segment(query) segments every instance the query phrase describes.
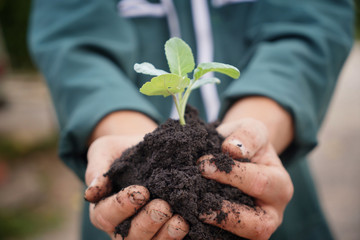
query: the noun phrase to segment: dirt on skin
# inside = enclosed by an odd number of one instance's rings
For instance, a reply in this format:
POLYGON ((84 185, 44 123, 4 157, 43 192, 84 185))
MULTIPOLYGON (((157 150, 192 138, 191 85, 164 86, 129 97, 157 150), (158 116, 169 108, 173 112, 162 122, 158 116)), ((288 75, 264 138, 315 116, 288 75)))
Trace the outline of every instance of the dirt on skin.
MULTIPOLYGON (((230 172, 234 163, 232 159, 221 152, 221 145, 224 138, 217 133, 215 124, 206 124, 198 118, 197 111, 188 107, 185 118, 186 126, 181 126, 177 120, 170 119, 158 127, 154 132, 147 134, 142 142, 124 152, 121 158, 116 160, 106 175, 110 178, 112 185, 112 194, 116 193, 127 186, 136 184, 144 186, 151 192, 151 199, 161 198, 171 205, 173 212, 181 215, 190 224, 190 233, 183 239, 200 240, 222 239, 227 240, 243 239, 219 228, 206 224, 199 220, 198 216, 203 213, 207 213, 211 210, 218 212, 216 219, 219 224, 226 219, 227 213, 221 211, 221 202, 225 200, 246 205, 253 208, 255 204, 252 198, 246 195, 237 189, 205 178, 201 176, 197 161, 202 156, 209 154, 216 156, 213 160, 220 171, 230 172)), ((131 219, 127 219, 116 228, 116 234, 127 236, 130 225, 131 219)), ((249 161, 246 159, 236 159, 240 161, 249 161)))

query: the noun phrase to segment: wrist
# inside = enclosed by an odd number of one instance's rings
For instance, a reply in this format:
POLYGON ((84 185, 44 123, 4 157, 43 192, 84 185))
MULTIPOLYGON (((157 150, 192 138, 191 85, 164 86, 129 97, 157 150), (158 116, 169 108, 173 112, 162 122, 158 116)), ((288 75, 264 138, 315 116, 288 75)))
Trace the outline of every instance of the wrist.
POLYGON ((261 121, 267 127, 269 134, 269 141, 274 147, 277 153, 279 154, 284 151, 291 142, 294 136, 293 121, 291 115, 275 101, 271 99, 266 97, 256 96, 251 96, 249 97, 243 98, 235 102, 228 111, 223 119, 223 123, 235 121, 241 118, 252 118, 261 121))
POLYGON ((157 126, 156 122, 147 116, 142 113, 134 111, 130 111, 126 110, 127 111, 121 111, 113 112, 107 115, 97 124, 92 133, 89 139, 89 145, 98 138, 109 135, 133 135, 131 134, 140 135, 145 135, 145 134, 153 131, 157 126))

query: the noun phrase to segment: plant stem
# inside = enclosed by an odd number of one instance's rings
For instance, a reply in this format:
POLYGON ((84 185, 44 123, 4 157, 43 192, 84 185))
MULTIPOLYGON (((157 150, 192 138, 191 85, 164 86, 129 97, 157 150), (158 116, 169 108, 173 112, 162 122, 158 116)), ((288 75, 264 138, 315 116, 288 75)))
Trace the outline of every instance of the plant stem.
POLYGON ((179 121, 180 125, 185 125, 186 123, 184 118, 184 114, 180 114, 182 113, 182 107, 181 105, 183 104, 179 103, 178 98, 176 95, 172 95, 173 99, 174 102, 179 116, 179 121))
POLYGON ((187 103, 189 97, 191 92, 191 89, 192 83, 187 89, 184 94, 181 102, 180 103, 180 108, 181 112, 178 114, 184 117, 185 113, 185 111, 187 103))

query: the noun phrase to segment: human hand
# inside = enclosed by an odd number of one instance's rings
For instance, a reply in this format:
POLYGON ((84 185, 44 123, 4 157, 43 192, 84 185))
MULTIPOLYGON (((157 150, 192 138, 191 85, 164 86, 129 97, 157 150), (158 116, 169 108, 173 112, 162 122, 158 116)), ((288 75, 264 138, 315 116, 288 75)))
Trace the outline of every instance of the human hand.
POLYGON ((90 203, 90 219, 94 226, 108 233, 112 239, 123 239, 120 235, 114 235, 115 227, 129 217, 136 214, 132 221, 128 236, 124 239, 157 239, 159 240, 182 239, 188 232, 189 228, 186 222, 181 216, 177 215, 172 216, 172 212, 168 203, 160 199, 156 199, 148 202, 150 195, 149 191, 143 186, 134 185, 130 186, 111 196, 104 199, 111 191, 109 179, 103 176, 109 169, 113 161, 121 156, 124 150, 142 140, 143 135, 132 135, 112 136, 105 136, 99 138, 91 144, 88 153, 88 164, 85 177, 86 182, 89 186, 85 193, 85 197, 90 203), (142 209, 138 212, 141 207, 142 209))
POLYGON ((228 214, 226 219, 218 223, 216 219, 217 212, 200 216, 205 222, 219 227, 231 232, 236 235, 250 239, 268 239, 278 227, 282 221, 284 211, 293 194, 293 186, 289 175, 283 166, 274 148, 269 140, 268 132, 264 124, 255 119, 245 118, 240 120, 224 123, 218 127, 218 132, 225 137, 222 147, 223 152, 227 153, 234 159, 247 158, 251 160, 250 163, 235 161, 231 173, 220 172, 216 167, 215 164, 210 162, 211 156, 205 156, 200 159, 200 166, 203 176, 234 187, 255 198, 257 207, 254 209, 241 205, 227 201, 223 202, 222 211, 228 214))

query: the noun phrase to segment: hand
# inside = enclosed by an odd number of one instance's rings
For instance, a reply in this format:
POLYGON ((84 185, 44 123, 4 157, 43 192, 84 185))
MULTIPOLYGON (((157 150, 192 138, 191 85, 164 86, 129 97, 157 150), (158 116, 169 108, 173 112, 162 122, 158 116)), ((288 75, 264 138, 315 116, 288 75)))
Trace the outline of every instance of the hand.
POLYGON ((245 163, 234 160, 235 165, 230 173, 220 172, 213 163, 208 160, 212 156, 203 157, 200 166, 203 176, 237 188, 256 199, 257 209, 249 208, 245 206, 225 201, 224 200, 222 210, 228 214, 226 219, 218 224, 216 220, 217 212, 199 217, 207 223, 217 226, 233 233, 239 236, 251 239, 269 239, 272 234, 278 227, 282 221, 284 211, 293 194, 293 186, 289 175, 283 166, 273 146, 269 141, 268 132, 264 124, 254 119, 248 118, 222 124, 218 128, 218 132, 226 138, 222 146, 223 152, 228 153, 233 159, 246 158, 250 159, 251 163, 245 163))
POLYGON ((111 185, 108 178, 103 176, 108 170, 115 159, 119 158, 124 150, 142 140, 143 135, 135 135, 112 136, 105 136, 99 138, 91 144, 88 153, 88 166, 86 172, 86 182, 89 186, 85 193, 85 198, 92 203, 90 205, 90 219, 94 226, 108 233, 112 239, 123 239, 120 235, 114 236, 115 227, 129 217, 137 213, 137 214, 132 221, 128 236, 124 239, 155 239, 161 240, 182 239, 188 233, 189 229, 188 225, 182 217, 178 215, 172 216, 172 212, 168 203, 160 199, 153 200, 148 203, 150 193, 145 187, 136 185, 130 186, 111 196, 102 200, 101 199, 109 194, 111 185))

